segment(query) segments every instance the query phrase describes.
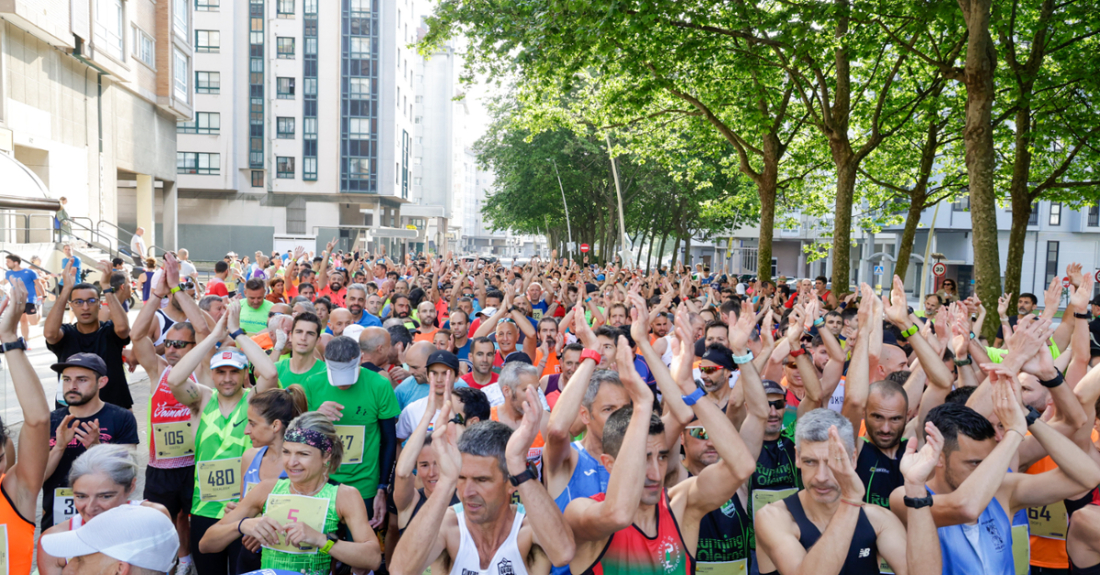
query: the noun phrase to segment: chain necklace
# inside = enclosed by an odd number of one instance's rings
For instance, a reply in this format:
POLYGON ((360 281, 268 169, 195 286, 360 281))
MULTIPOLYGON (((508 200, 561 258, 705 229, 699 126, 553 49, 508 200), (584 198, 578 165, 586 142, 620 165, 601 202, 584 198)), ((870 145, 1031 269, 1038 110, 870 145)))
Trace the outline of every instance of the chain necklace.
POLYGON ((327 472, 324 476, 324 480, 322 481, 320 486, 316 490, 311 493, 303 493, 297 490, 292 482, 289 483, 289 487, 291 492, 298 495, 310 497, 316 496, 320 491, 324 488, 328 481, 328 476, 327 472))

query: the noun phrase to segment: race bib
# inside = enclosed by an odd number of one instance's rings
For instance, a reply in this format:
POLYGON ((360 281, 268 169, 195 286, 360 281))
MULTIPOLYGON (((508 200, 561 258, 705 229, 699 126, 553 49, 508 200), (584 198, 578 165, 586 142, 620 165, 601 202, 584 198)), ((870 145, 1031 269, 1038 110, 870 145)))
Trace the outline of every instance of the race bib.
POLYGON ((9 549, 8 545, 7 528, 7 524, 0 524, 0 575, 8 575, 9 571, 8 565, 9 549))
MULTIPOLYGON (((329 502, 328 498, 322 498, 288 494, 284 495, 272 495, 268 496, 265 507, 264 516, 270 517, 283 526, 295 523, 304 523, 311 528, 320 533, 324 533, 324 526, 329 502)), ((288 543, 285 534, 280 532, 278 545, 262 547, 294 554, 317 554, 317 548, 310 545, 295 546, 288 543)))
POLYGON ((880 574, 887 575, 893 575, 894 571, 890 567, 886 560, 880 556, 878 558, 878 566, 880 574))
POLYGON ((485 393, 491 407, 499 406, 504 403, 504 398, 499 383, 494 383, 481 388, 481 391, 485 393))
POLYGON ((337 435, 340 437, 344 444, 344 456, 340 465, 350 465, 362 463, 365 437, 365 426, 353 426, 335 425, 337 435))
POLYGON ((53 511, 54 523, 55 525, 63 523, 78 514, 75 508, 75 499, 71 488, 56 488, 54 494, 53 511))
POLYGON ((242 495, 242 500, 247 494, 250 490, 258 485, 258 483, 250 482, 246 482, 245 484, 244 491, 242 495))
POLYGON ((198 461, 198 478, 201 502, 208 502, 227 501, 239 499, 241 495, 241 479, 240 475, 241 457, 206 461, 198 461))
POLYGON ((1011 529, 1013 539, 1012 550, 1016 575, 1028 575, 1030 571, 1030 543, 1029 539, 1028 526, 1024 525, 1014 525, 1011 529))
POLYGON ((1068 529, 1068 516, 1063 500, 1047 506, 1030 508, 1027 510, 1030 529, 1030 535, 1051 539, 1065 540, 1068 529))
POLYGON ((190 421, 155 424, 153 428, 157 459, 164 459, 194 456, 195 450, 194 431, 190 421))
POLYGON ((781 500, 797 492, 797 488, 788 488, 790 489, 772 490, 756 489, 752 493, 753 516, 765 506, 773 502, 781 500))
POLYGON ((696 575, 747 575, 747 559, 724 562, 696 562, 696 575))

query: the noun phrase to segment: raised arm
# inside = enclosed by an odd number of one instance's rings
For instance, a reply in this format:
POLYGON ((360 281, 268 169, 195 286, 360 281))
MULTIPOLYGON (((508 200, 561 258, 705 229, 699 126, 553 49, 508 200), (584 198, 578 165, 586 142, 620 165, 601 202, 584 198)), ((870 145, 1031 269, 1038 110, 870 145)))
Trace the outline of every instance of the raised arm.
MULTIPOLYGON (((48 457, 51 450, 44 448, 49 445, 50 429, 50 411, 42 385, 24 349, 11 349, 4 354, 17 400, 23 416, 15 465, 4 475, 4 492, 14 499, 15 506, 23 517, 34 518, 38 495, 44 480, 48 457)), ((12 282, 11 294, 0 307, 0 342, 9 343, 17 341, 20 321, 26 307, 27 293, 23 282, 12 282)), ((59 301, 55 308, 63 306, 59 301)))
MULTIPOLYGON (((930 382, 941 387, 949 387, 953 384, 954 378, 942 361, 942 354, 937 352, 927 340, 917 330, 906 337, 920 361, 930 382)), ((911 332, 915 324, 909 313, 903 284, 899 277, 895 275, 890 301, 883 300, 885 318, 905 333, 911 332)), ((936 326, 936 329, 947 329, 948 326, 936 326)))
MULTIPOLYGON (((395 477, 393 494, 394 504, 400 514, 415 502, 416 482, 415 472, 418 457, 424 445, 431 422, 435 416, 437 408, 434 390, 429 389, 426 408, 420 422, 407 439, 405 444, 402 448, 395 467, 395 477)), ((444 402, 449 404, 449 394, 445 387, 444 402)))
MULTIPOLYGON (((113 324, 113 329, 118 338, 125 340, 130 336, 130 326, 127 314, 115 293, 111 292, 105 292, 102 297, 106 302, 108 306, 109 316, 113 324)), ((100 269, 104 282, 108 283, 111 276, 111 266, 109 261, 100 261, 100 269)))
POLYGON ((666 427, 666 440, 673 440, 694 417, 691 408, 684 403, 682 398, 683 392, 681 388, 652 346, 649 342, 649 317, 644 300, 637 293, 630 293, 627 298, 633 305, 632 314, 631 335, 635 342, 638 351, 640 351, 654 378, 660 391, 665 405, 675 422, 669 421, 666 427))
POLYGON ((64 284, 56 302, 47 316, 43 331, 44 338, 49 345, 55 344, 62 339, 63 333, 61 329, 66 308, 70 299, 73 288, 76 282, 76 271, 73 266, 76 256, 68 257, 62 276, 64 284))
POLYGON ((162 369, 160 357, 156 353, 150 334, 150 328, 161 301, 168 293, 164 279, 165 275, 161 274, 150 288, 150 297, 142 307, 135 320, 132 331, 135 336, 132 340, 134 353, 138 361, 146 373, 150 375, 149 379, 154 388, 157 384, 155 374, 159 374, 162 369))
POLYGON ((169 373, 167 382, 176 400, 195 411, 200 411, 211 396, 211 388, 193 382, 188 376, 199 368, 205 358, 226 335, 226 324, 228 317, 228 313, 224 313, 209 335, 183 356, 169 373))
POLYGON ((241 303, 237 301, 230 304, 223 316, 228 318, 226 328, 230 334, 237 333, 234 342, 250 361, 256 381, 255 391, 259 393, 278 387, 278 373, 271 359, 257 343, 240 330, 239 321, 241 303))
MULTIPOLYGON (((554 476, 565 462, 569 453, 572 436, 570 429, 575 420, 588 387, 588 383, 596 368, 597 362, 590 358, 584 358, 580 363, 571 378, 565 382, 559 382, 559 387, 565 386, 550 415, 543 456, 543 463, 547 471, 545 475, 549 478, 554 476)), ((583 314, 574 314, 576 335, 587 350, 599 350, 599 345, 592 331, 584 321, 583 314)))
MULTIPOLYGON (((851 423, 856 430, 860 429, 863 422, 869 391, 870 378, 868 352, 871 324, 874 319, 873 304, 860 306, 857 317, 859 331, 859 335, 852 351, 852 355, 845 386, 842 413, 851 423)), ((871 304, 875 296, 870 286, 865 283, 861 285, 863 301, 871 304)), ((857 453, 862 446, 862 442, 857 437, 856 442, 857 453)))

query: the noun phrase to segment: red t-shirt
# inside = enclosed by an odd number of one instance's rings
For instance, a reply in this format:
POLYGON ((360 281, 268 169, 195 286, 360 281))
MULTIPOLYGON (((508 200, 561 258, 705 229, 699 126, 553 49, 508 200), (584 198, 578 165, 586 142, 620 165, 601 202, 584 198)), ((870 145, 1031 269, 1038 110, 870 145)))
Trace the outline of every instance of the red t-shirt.
POLYGON ((214 277, 208 284, 206 292, 209 295, 217 295, 223 297, 228 297, 228 290, 225 283, 220 278, 214 277))
POLYGON ((470 388, 479 389, 497 382, 499 378, 497 373, 492 372, 489 384, 481 385, 475 382, 473 371, 460 377, 460 380, 466 383, 470 388))
POLYGON ((347 288, 343 287, 337 292, 333 292, 329 286, 325 285, 321 290, 317 292, 319 297, 328 297, 333 304, 338 307, 344 307, 344 299, 346 294, 347 288))

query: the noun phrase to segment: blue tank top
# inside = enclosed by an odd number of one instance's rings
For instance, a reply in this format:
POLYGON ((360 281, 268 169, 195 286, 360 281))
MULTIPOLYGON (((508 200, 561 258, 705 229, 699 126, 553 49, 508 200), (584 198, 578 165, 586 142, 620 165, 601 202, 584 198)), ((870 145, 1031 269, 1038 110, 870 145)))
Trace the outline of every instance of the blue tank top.
MULTIPOLYGON (((606 492, 610 474, 599 460, 588 453, 580 441, 574 441, 570 446, 578 453, 577 462, 571 477, 564 491, 555 498, 555 502, 563 512, 571 500, 585 497, 589 497, 606 492)), ((570 573, 568 565, 563 567, 552 567, 551 575, 561 575, 570 573)))
POLYGON ((145 276, 145 280, 142 285, 142 301, 144 302, 148 300, 150 296, 152 284, 152 278, 156 271, 144 271, 145 276))
POLYGON ((952 574, 967 575, 975 573, 983 573, 989 575, 1015 575, 1015 569, 1012 548, 1013 536, 1009 518, 997 499, 993 498, 990 503, 982 512, 976 525, 955 525, 937 528, 942 551, 944 575, 952 574))
MULTIPOLYGON (((269 446, 262 446, 251 461, 249 466, 246 470, 243 477, 244 487, 244 493, 248 493, 248 490, 261 482, 260 470, 264 456, 269 446)), ((288 478, 284 469, 280 474, 280 479, 288 478)))

